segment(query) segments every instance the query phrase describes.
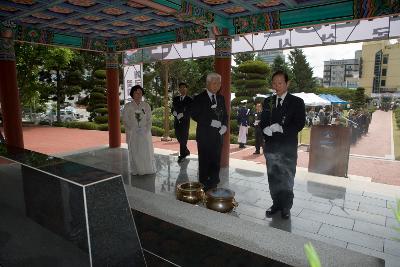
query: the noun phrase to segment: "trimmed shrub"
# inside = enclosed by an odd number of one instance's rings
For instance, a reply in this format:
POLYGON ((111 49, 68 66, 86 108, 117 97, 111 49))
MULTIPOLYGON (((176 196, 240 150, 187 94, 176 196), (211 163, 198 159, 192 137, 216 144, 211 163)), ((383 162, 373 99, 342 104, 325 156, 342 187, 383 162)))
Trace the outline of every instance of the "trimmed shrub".
POLYGON ((99 92, 93 92, 92 94, 91 92, 90 98, 94 100, 100 100, 98 99, 105 100, 106 98, 107 97, 103 94, 99 92))
POLYGON ((231 134, 237 134, 239 130, 239 129, 238 125, 237 120, 230 120, 230 130, 231 134))
POLYGON ((97 78, 102 79, 106 79, 106 70, 97 70, 94 72, 94 76, 97 78))
POLYGON ((125 133, 125 128, 122 124, 121 127, 121 133, 125 133))
POLYGON ((155 108, 152 112, 153 117, 158 117, 162 118, 164 115, 164 107, 157 107, 159 108, 155 108))
POLYGON ((98 124, 103 124, 108 123, 108 116, 106 115, 104 116, 99 116, 94 118, 94 121, 98 124))
POLYGON ((108 109, 103 107, 104 108, 97 108, 93 111, 102 115, 108 114, 108 109))
POLYGON ((97 124, 97 129, 101 131, 108 131, 108 124, 99 124, 98 126, 97 124))
POLYGON ((246 144, 250 146, 255 146, 255 139, 251 139, 247 140, 247 143, 246 144))
POLYGON ((233 144, 237 144, 238 142, 237 141, 237 137, 238 139, 237 135, 235 135, 231 133, 230 138, 230 143, 233 144))
POLYGON ((161 128, 156 126, 152 126, 151 132, 153 136, 163 136, 164 134, 164 129, 161 128))
POLYGON ((76 128, 90 130, 97 130, 98 125, 96 123, 90 122, 67 122, 69 123, 65 123, 65 126, 69 128, 76 128))

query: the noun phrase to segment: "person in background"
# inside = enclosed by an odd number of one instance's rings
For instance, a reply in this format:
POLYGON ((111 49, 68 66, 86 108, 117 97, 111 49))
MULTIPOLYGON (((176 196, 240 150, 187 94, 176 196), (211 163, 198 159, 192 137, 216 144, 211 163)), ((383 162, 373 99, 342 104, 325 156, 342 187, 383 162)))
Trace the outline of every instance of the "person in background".
POLYGON ((191 112, 191 117, 197 122, 196 137, 198 151, 199 173, 199 182, 204 185, 204 190, 206 191, 217 186, 220 181, 219 177, 220 167, 221 153, 223 142, 223 136, 227 130, 227 122, 228 118, 225 103, 225 98, 221 95, 217 94, 221 86, 221 76, 216 73, 211 73, 207 75, 206 82, 206 89, 202 92, 194 97, 191 112))
POLYGON ((190 110, 192 102, 193 101, 191 97, 186 94, 188 89, 186 83, 179 83, 179 91, 180 95, 173 98, 172 109, 172 113, 174 117, 174 122, 175 134, 180 145, 180 154, 178 158, 178 163, 182 162, 190 153, 189 149, 187 147, 187 143, 189 134, 190 122, 190 110))
POLYGON ((247 138, 249 122, 249 117, 250 109, 246 108, 246 106, 247 100, 242 100, 241 102, 242 104, 238 111, 237 116, 237 120, 239 128, 239 132, 238 137, 239 148, 245 148, 245 144, 247 143, 247 138))
POLYGON ((252 154, 260 154, 260 148, 262 147, 264 152, 264 139, 262 130, 260 127, 259 123, 261 119, 262 109, 262 105, 261 103, 257 103, 256 105, 254 117, 255 137, 255 145, 256 151, 252 154))
POLYGON ((139 85, 136 85, 131 88, 130 95, 134 101, 125 104, 122 116, 123 122, 124 124, 129 153, 129 157, 130 171, 132 175, 137 175, 152 174, 156 172, 154 153, 151 130, 152 124, 152 113, 149 104, 142 99, 144 92, 143 88, 139 85))
POLYGON ((264 154, 266 159, 268 179, 270 192, 273 204, 266 212, 266 216, 269 217, 281 210, 282 219, 289 219, 294 196, 293 191, 297 160, 298 134, 305 125, 305 106, 304 101, 300 98, 288 93, 289 82, 287 73, 280 71, 276 71, 272 76, 272 87, 277 94, 267 98, 264 102, 260 126, 263 130, 265 141, 265 149, 264 154))

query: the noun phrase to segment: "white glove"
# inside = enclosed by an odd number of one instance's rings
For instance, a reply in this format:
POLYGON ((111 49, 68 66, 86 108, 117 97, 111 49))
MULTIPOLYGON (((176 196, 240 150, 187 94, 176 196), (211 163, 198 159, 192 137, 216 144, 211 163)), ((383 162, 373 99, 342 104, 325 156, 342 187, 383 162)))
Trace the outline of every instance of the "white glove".
POLYGON ((180 114, 176 114, 178 115, 176 116, 179 121, 184 115, 182 114, 184 113, 178 113, 180 114))
POLYGON ((173 113, 173 116, 177 117, 177 112, 175 111, 173 111, 172 115, 173 113))
POLYGON ((273 132, 279 132, 283 133, 283 131, 282 126, 277 123, 275 123, 270 126, 270 130, 273 132))
POLYGON ((211 126, 216 128, 220 128, 221 126, 221 122, 217 120, 212 120, 211 122, 211 126))
POLYGON ((270 127, 266 127, 263 129, 263 133, 268 136, 272 136, 272 129, 271 131, 270 127))
POLYGON ((222 125, 220 130, 219 131, 220 135, 226 134, 224 133, 227 131, 227 127, 224 125, 222 125))

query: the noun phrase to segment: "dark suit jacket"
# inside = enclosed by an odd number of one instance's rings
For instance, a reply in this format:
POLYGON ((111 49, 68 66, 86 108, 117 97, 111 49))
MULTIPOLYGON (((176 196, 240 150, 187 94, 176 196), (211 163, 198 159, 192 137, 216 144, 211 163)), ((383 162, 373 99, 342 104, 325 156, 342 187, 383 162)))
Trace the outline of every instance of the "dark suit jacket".
POLYGON ((224 97, 222 95, 216 94, 217 107, 215 112, 211 107, 212 103, 205 89, 203 92, 198 95, 194 98, 191 111, 191 115, 193 120, 197 122, 196 137, 197 141, 207 141, 209 136, 219 135, 219 129, 211 126, 211 120, 217 120, 221 121, 221 124, 227 126, 227 114, 226 110, 224 97))
POLYGON ((191 105, 193 101, 194 100, 190 97, 186 95, 182 102, 180 99, 180 95, 173 98, 172 108, 172 112, 171 113, 175 110, 177 114, 182 113, 183 113, 184 117, 180 119, 180 123, 176 117, 174 117, 174 128, 176 128, 180 126, 184 126, 189 124, 190 120, 190 115, 191 105))
POLYGON ((291 94, 288 92, 282 104, 282 109, 276 109, 276 95, 270 97, 264 100, 263 111, 261 117, 260 126, 262 130, 266 127, 278 122, 283 127, 283 133, 275 133, 271 136, 264 135, 265 141, 266 153, 279 151, 293 155, 297 155, 298 134, 303 128, 305 124, 305 105, 302 99, 291 94))

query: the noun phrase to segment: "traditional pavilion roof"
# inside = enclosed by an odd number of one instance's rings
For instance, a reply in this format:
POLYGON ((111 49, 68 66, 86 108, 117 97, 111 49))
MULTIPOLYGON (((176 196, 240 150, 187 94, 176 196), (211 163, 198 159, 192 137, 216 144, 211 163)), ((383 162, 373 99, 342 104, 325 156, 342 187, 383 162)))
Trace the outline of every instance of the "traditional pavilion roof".
POLYGON ((83 49, 102 51, 121 51, 136 48, 208 38, 211 33, 219 33, 224 27, 232 35, 291 28, 296 27, 394 14, 400 12, 400 5, 399 0, 248 0, 133 0, 126 1, 118 0, 57 0, 53 1, 43 0, 0 0, 0 19, 3 27, 13 27, 13 31, 15 40, 38 43, 67 46, 83 49))

